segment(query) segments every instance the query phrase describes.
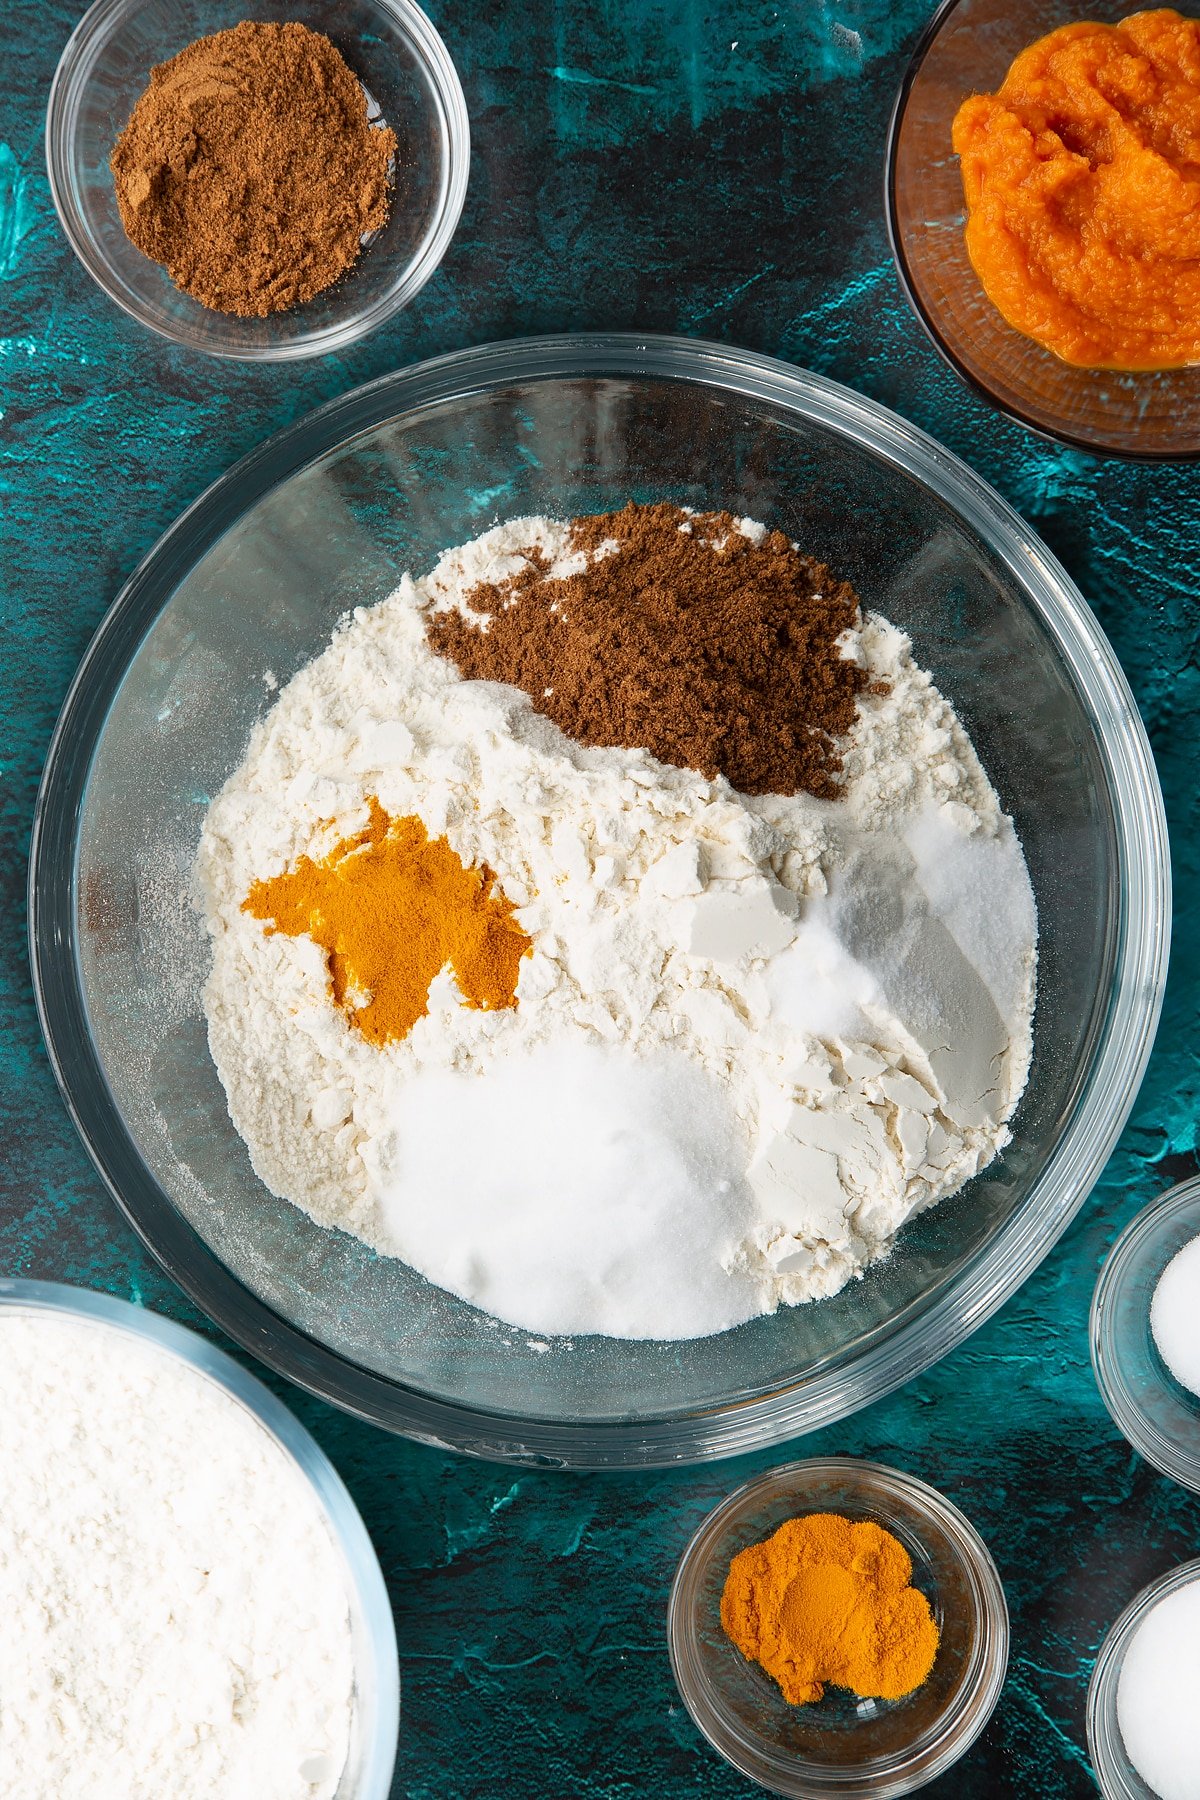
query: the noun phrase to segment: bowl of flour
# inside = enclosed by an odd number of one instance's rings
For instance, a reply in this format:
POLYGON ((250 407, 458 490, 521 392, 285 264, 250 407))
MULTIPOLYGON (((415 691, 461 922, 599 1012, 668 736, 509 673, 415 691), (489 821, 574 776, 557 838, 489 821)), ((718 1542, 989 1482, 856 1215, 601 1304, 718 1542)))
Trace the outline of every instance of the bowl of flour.
POLYGON ((0 1590, 6 1627, 0 1647, 0 1741, 7 1784, 15 1792, 75 1800, 110 1791, 115 1767, 129 1796, 252 1794, 259 1800, 383 1800, 390 1790, 400 1704, 396 1643, 386 1588, 362 1521, 330 1463, 290 1413, 234 1361, 185 1328, 116 1299, 53 1283, 0 1280, 0 1590))
POLYGON ((213 947, 204 1000, 210 1050, 257 1177, 319 1224, 351 1234, 510 1328, 551 1339, 697 1340, 777 1310, 831 1298, 889 1254, 905 1222, 957 1192, 1004 1150, 1031 1063, 1037 963, 1037 910, 1021 846, 960 721, 895 627, 759 522, 657 504, 566 522, 526 516, 490 528, 373 607, 357 609, 274 701, 205 818, 194 879, 213 947), (507 982, 475 996, 470 960, 508 951, 507 982), (471 870, 488 870, 490 923, 472 901, 471 870), (804 705, 810 732, 780 754, 794 709, 804 705), (826 708, 845 729, 827 736, 811 723, 826 708))
POLYGON ((726 1455, 845 1414, 930 1363, 996 1307, 1050 1248, 1100 1171, 1134 1095, 1160 1005, 1170 894, 1161 802, 1141 725, 1108 645, 1062 569, 988 488, 917 432, 856 396, 763 359, 692 345, 611 338, 496 346, 411 370, 326 409, 225 477, 137 575, 93 644, 60 724, 41 793, 32 877, 34 962, 51 1055, 92 1154, 135 1226, 203 1307, 271 1362, 334 1400, 413 1435, 504 1458, 589 1465, 726 1455), (790 730, 793 691, 811 728, 790 730))

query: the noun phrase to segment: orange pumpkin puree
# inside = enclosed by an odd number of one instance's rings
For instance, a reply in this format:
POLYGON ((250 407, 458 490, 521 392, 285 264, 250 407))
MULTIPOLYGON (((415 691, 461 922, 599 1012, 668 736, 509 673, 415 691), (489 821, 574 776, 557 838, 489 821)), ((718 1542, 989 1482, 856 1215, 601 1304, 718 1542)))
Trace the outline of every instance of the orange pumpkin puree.
POLYGON ((1136 13, 1116 27, 1082 21, 1054 30, 1017 56, 997 94, 972 96, 961 105, 953 125, 953 145, 959 155, 968 213, 966 247, 985 291, 1009 324, 1074 365, 1138 370, 1168 368, 1200 362, 1200 21, 1165 9, 1136 13))

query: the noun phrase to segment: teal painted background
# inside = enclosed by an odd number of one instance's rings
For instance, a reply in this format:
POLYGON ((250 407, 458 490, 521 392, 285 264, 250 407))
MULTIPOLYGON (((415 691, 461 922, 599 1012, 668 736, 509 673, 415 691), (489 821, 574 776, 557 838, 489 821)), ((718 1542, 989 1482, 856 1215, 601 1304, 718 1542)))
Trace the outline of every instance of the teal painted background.
MULTIPOLYGON (((1083 1698, 1091 1660, 1109 1622, 1143 1582, 1200 1549, 1200 1503, 1154 1474, 1119 1440, 1096 1394, 1087 1360, 1087 1310, 1096 1271, 1118 1228, 1160 1189, 1198 1169, 1195 1053, 1198 633, 1196 586, 1200 469, 1124 467, 1049 448, 993 414, 941 368, 898 295, 881 215, 881 162, 887 110, 926 7, 921 0, 731 0, 725 6, 693 0, 439 0, 431 8, 463 75, 476 140, 466 216, 444 265, 407 314, 342 358, 257 371, 184 355, 144 333, 110 306, 75 263, 52 214, 40 145, 46 96, 57 54, 82 9, 59 0, 6 0, 0 67, 0 487, 4 726, 0 727, 0 872, 6 905, 0 973, 0 1269, 98 1286, 209 1330, 140 1248, 95 1178, 60 1104, 38 1036, 23 941, 25 859, 37 778, 56 712, 87 639, 127 575, 177 513, 234 459, 320 401, 400 364, 474 342, 533 331, 618 326, 699 333, 792 359, 856 387, 913 419, 977 467, 1040 531, 1091 600, 1126 667, 1153 741, 1170 811, 1178 902, 1172 977, 1158 1046, 1134 1116, 1100 1186, 1064 1242, 993 1322, 922 1380, 801 1448, 878 1456, 935 1482, 965 1509, 993 1548, 1013 1610, 1012 1668, 999 1713, 967 1759, 928 1792, 946 1800, 1016 1795, 1065 1800, 1094 1793, 1083 1744, 1083 1698)), ((564 1478, 473 1465, 383 1436, 272 1380, 339 1465, 375 1539, 395 1602, 405 1689, 396 1795, 412 1800, 617 1800, 636 1795, 724 1800, 757 1792, 717 1760, 692 1729, 671 1684, 662 1629, 669 1578, 687 1537, 718 1496, 786 1451, 670 1474, 564 1478)))

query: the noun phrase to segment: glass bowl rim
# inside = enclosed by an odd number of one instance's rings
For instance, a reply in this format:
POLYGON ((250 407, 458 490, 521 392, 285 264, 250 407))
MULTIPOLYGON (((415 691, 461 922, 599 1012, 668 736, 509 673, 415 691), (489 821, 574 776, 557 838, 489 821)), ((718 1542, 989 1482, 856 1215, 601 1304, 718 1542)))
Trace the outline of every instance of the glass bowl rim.
POLYGON ((942 361, 966 387, 1002 415, 1014 421, 1043 441, 1078 450, 1098 460, 1106 458, 1151 464, 1184 463, 1200 460, 1200 447, 1186 450, 1119 447, 1101 444, 1031 418, 1019 407, 1002 399, 959 358, 919 294, 913 281, 897 213, 897 170, 898 142, 912 92, 926 59, 951 15, 970 0, 942 0, 923 26, 901 79, 888 122, 883 166, 884 216, 894 267, 902 293, 925 336, 942 361))
POLYGON ((247 1349, 285 1376, 347 1410, 422 1441, 499 1460, 565 1467, 668 1466, 736 1455, 846 1417, 922 1372, 982 1324, 1032 1271, 1080 1208, 1117 1140, 1145 1069, 1162 1001, 1171 910, 1169 851, 1163 802, 1145 730, 1116 656, 1071 579, 1015 511, 966 465, 899 416, 835 383, 761 355, 695 339, 613 333, 514 340, 463 350, 386 375, 318 408, 238 461, 179 516, 126 582, 84 653, 53 732, 35 808, 29 863, 29 946, 38 1016, 60 1091, 96 1169, 141 1239, 197 1306, 247 1349), (1119 869, 1114 982, 1093 1060, 1055 1153, 1023 1204, 937 1301, 892 1327, 847 1365, 754 1397, 655 1418, 587 1422, 486 1411, 438 1398, 364 1369, 302 1333, 247 1290, 184 1221, 152 1180, 106 1097, 106 1082, 88 1035, 73 948, 76 826, 88 768, 111 695, 143 633, 183 576, 236 518, 309 461, 400 415, 528 380, 606 378, 683 380, 793 411, 894 463, 952 508, 1011 572, 1068 666, 1094 722, 1112 800, 1119 869))
MULTIPOLYGON (((1113 1736, 1120 1738, 1116 1712, 1118 1684, 1125 1654, 1136 1630, 1160 1600, 1200 1578, 1200 1557, 1180 1564, 1148 1583, 1127 1603, 1102 1641, 1090 1676, 1086 1698, 1086 1732, 1090 1761, 1104 1800, 1139 1800, 1139 1792, 1128 1785, 1121 1765, 1114 1762, 1113 1736)), ((1121 1753, 1126 1765, 1132 1766, 1121 1740, 1121 1753)), ((1143 1793, 1150 1790, 1139 1775, 1143 1793)))
POLYGON ((361 339, 409 304, 437 270, 457 229, 467 194, 471 155, 469 115, 459 75, 443 38, 415 0, 368 0, 369 4, 392 16, 410 38, 445 117, 447 144, 443 179, 444 191, 417 254, 401 270, 385 294, 350 318, 288 339, 259 345, 226 345, 200 340, 149 314, 111 279, 109 260, 98 247, 77 205, 70 176, 70 150, 79 105, 91 74, 92 51, 146 0, 95 0, 70 34, 55 68, 47 100, 44 145, 50 191, 59 222, 78 261, 108 298, 142 327, 183 348, 231 361, 254 362, 292 361, 342 350, 361 339))
POLYGON ((362 1800, 387 1800, 395 1764, 400 1715, 400 1671, 394 1617, 380 1564, 364 1521, 333 1463, 298 1418, 257 1378, 222 1349, 191 1328, 164 1315, 109 1294, 56 1281, 0 1276, 0 1310, 52 1312, 121 1331, 149 1344, 205 1376, 247 1410, 296 1468, 338 1547, 367 1629, 377 1699, 371 1719, 360 1718, 365 1734, 362 1800))
MULTIPOLYGON (((1158 1431, 1139 1405, 1125 1380, 1114 1328, 1114 1302, 1135 1258, 1161 1230, 1190 1209, 1196 1212, 1197 1230, 1200 1234, 1200 1175, 1177 1184, 1148 1204, 1120 1233, 1105 1259, 1095 1286, 1089 1318, 1090 1353, 1096 1384, 1111 1419, 1131 1446, 1158 1471, 1194 1493, 1200 1493, 1200 1454, 1189 1453, 1158 1431)), ((1163 1371, 1164 1384, 1171 1378, 1163 1371)))
POLYGON ((774 1467, 738 1486, 707 1515, 690 1539, 678 1563, 668 1602, 668 1646, 674 1680, 693 1723, 719 1754, 752 1779, 775 1791, 802 1800, 825 1794, 889 1800, 937 1778, 958 1760, 982 1732, 999 1701, 1007 1671, 1011 1625, 1004 1590, 991 1552, 974 1526, 951 1500, 917 1477, 873 1460, 836 1456, 806 1459, 774 1467), (777 1752, 766 1740, 745 1733, 710 1701, 702 1660, 695 1652, 692 1627, 698 1585, 723 1530, 769 1495, 795 1496, 797 1505, 821 1507, 821 1483, 854 1481, 868 1506, 874 1495, 907 1501, 923 1517, 936 1520, 953 1542, 971 1586, 976 1606, 976 1640, 969 1684, 942 1722, 942 1742, 925 1748, 918 1774, 909 1751, 908 1768, 899 1752, 885 1770, 842 1768, 777 1752))

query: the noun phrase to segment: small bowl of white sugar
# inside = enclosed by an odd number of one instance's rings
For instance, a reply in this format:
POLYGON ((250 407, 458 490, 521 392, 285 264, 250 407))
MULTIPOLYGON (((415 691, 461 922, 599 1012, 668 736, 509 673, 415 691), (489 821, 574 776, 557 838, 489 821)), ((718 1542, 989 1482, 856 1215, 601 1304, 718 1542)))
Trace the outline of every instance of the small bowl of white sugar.
POLYGON ((1200 1176, 1173 1188, 1138 1215, 1117 1239, 1097 1281, 1091 1313, 1091 1347, 1094 1370, 1102 1398, 1122 1434, 1156 1468, 1192 1491, 1200 1492, 1200 1176))
POLYGON ((1200 1559, 1182 1565, 1150 1584, 1122 1612, 1102 1645, 1093 1670, 1087 1697, 1087 1733, 1091 1762, 1104 1800, 1191 1800, 1197 1792, 1197 1771, 1200 1767, 1200 1714, 1194 1701, 1200 1680, 1200 1559))
POLYGON ((113 1769, 124 1770, 122 1792, 206 1800, 387 1800, 394 1763, 399 1711, 398 1660, 389 1599, 366 1529, 330 1462, 284 1406, 225 1354, 179 1325, 118 1300, 58 1284, 0 1279, 0 1682, 5 1791, 64 1800, 110 1792, 113 1769))

